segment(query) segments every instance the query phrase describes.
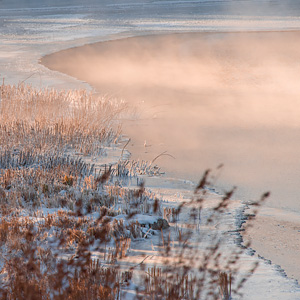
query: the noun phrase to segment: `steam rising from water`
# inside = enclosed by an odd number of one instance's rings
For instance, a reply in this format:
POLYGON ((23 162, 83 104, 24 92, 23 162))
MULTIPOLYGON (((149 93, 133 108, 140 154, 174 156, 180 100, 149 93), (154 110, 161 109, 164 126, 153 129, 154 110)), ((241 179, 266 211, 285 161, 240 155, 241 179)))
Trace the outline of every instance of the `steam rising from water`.
POLYGON ((295 32, 262 33, 240 33, 182 34, 163 36, 140 37, 101 43, 60 52, 43 58, 42 63, 53 69, 66 73, 92 84, 102 93, 125 99, 138 108, 140 119, 125 121, 124 132, 133 138, 133 146, 128 150, 133 151, 133 158, 140 157, 151 160, 158 154, 166 150, 177 158, 163 157, 157 162, 171 174, 197 181, 206 168, 216 166, 220 163, 226 164, 220 181, 226 186, 239 185, 242 194, 258 195, 266 190, 273 190, 273 205, 300 209, 296 199, 299 193, 298 182, 300 175, 299 157, 300 147, 300 48, 298 44, 300 34, 295 32), (150 147, 144 148, 144 139, 150 147))

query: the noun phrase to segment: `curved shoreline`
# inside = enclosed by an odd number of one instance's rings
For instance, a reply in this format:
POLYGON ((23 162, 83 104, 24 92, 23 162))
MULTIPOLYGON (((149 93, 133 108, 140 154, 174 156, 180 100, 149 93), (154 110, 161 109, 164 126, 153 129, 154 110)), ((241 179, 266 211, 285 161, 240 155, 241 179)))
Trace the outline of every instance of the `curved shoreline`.
MULTIPOLYGON (((244 232, 241 232, 241 237, 243 240, 243 244, 248 241, 252 241, 250 247, 254 250, 253 254, 267 262, 274 264, 283 275, 294 280, 299 284, 300 280, 300 272, 298 266, 299 262, 300 232, 300 227, 299 214, 273 208, 262 208, 256 217, 250 228, 244 232)), ((251 207, 245 209, 251 211, 251 207)))
MULTIPOLYGON (((68 55, 67 53, 70 53, 69 50, 64 50, 67 52, 63 52, 68 55)), ((141 149, 143 148, 141 147, 143 146, 139 145, 140 148, 139 151, 143 151, 141 149)), ((95 84, 92 83, 91 85, 93 86, 95 84)), ((216 34, 220 34, 218 31, 216 34)), ((286 268, 284 266, 283 264, 283 268, 286 268)), ((153 153, 150 154, 153 156, 153 153)), ((202 34, 205 35, 205 33, 202 34)), ((146 37, 149 38, 149 36, 146 37)), ((80 47, 81 49, 83 48, 81 47, 80 47)), ((80 50, 79 47, 78 50, 80 50)), ((259 249, 258 252, 260 252, 259 249)), ((142 37, 137 37, 140 38, 142 37)), ((87 81, 89 82, 88 79, 87 81)), ((98 89, 99 91, 99 88, 98 89)))
POLYGON ((296 38, 300 36, 300 32, 283 32, 193 33, 141 36, 97 43, 62 51, 43 57, 40 61, 49 68, 66 74, 88 83, 101 93, 118 98, 123 98, 142 113, 139 120, 133 115, 124 125, 129 136, 139 137, 131 149, 134 156, 137 152, 150 161, 159 154, 165 151, 176 157, 177 168, 165 157, 160 162, 161 166, 170 173, 197 182, 205 169, 214 167, 222 163, 226 166, 222 175, 222 188, 228 189, 235 185, 244 188, 235 196, 255 199, 267 190, 272 191, 273 199, 279 207, 290 207, 300 211, 300 205, 292 207, 297 202, 297 178, 299 174, 294 162, 298 155, 295 150, 300 148, 297 134, 300 123, 295 106, 299 102, 295 94, 300 91, 295 71, 292 59, 299 59, 300 55, 297 51, 296 38), (267 58, 259 64, 257 55, 267 58), (282 178, 288 178, 286 184, 282 185, 282 178), (285 99, 285 107, 282 109, 282 99, 285 99), (145 139, 150 147, 144 148, 145 139), (156 129, 156 134, 148 134, 156 129), (186 105, 181 105, 183 98, 186 105), (189 145, 184 150, 182 145, 189 145), (187 139, 181 138, 188 135, 187 139))

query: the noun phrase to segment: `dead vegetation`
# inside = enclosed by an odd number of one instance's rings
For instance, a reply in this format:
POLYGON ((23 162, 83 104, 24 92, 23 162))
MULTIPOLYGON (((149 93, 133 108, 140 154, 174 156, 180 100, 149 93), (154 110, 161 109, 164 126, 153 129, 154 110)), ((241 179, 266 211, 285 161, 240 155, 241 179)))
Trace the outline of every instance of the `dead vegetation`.
POLYGON ((238 295, 246 280, 255 271, 256 265, 251 268, 246 277, 239 278, 239 259, 243 250, 237 247, 231 254, 223 250, 224 240, 217 229, 208 235, 204 228, 211 229, 228 209, 233 191, 228 192, 209 210, 205 205, 208 191, 206 187, 210 185, 210 173, 206 172, 195 191, 193 199, 172 208, 162 204, 153 193, 145 189, 144 184, 133 190, 121 185, 123 178, 140 174, 161 175, 160 169, 145 162, 138 163, 121 160, 114 166, 97 169, 74 154, 78 153, 94 156, 103 154, 103 147, 115 143, 119 139, 120 129, 113 121, 123 108, 95 98, 83 91, 61 92, 50 90, 36 90, 27 85, 11 86, 2 85, 0 109, 0 205, 1 209, 0 224, 0 299, 125 299, 126 291, 133 290, 137 299, 222 299, 229 300, 232 294, 238 295), (127 258, 134 243, 150 239, 153 235, 161 236, 161 244, 157 246, 157 255, 162 260, 152 267, 146 267, 144 260, 137 264, 121 264, 127 258), (152 216, 156 222, 143 223, 141 217, 152 216), (156 224, 167 222, 174 224, 170 229, 156 224), (181 215, 186 217, 184 226, 179 226, 181 215))
POLYGON ((101 154, 103 146, 115 142, 120 132, 120 128, 115 123, 116 118, 124 109, 124 105, 117 104, 100 98, 96 98, 84 90, 78 91, 59 92, 55 90, 37 90, 28 85, 21 84, 17 86, 3 85, 1 87, 0 124, 1 151, 8 151, 12 155, 16 155, 20 158, 30 156, 46 152, 64 154, 65 151, 70 150, 85 154, 101 154))

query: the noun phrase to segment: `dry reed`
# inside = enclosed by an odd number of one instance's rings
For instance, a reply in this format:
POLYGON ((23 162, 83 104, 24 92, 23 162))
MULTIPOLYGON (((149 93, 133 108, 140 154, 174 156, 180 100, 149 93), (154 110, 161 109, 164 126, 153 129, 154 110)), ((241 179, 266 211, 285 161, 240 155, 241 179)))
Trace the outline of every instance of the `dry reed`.
MULTIPOLYGON (((228 192, 206 215, 202 216, 203 208, 206 198, 210 172, 206 172, 196 189, 193 199, 172 208, 162 206, 159 200, 141 184, 136 191, 122 186, 114 177, 124 178, 140 174, 161 175, 160 169, 147 162, 120 161, 115 165, 96 170, 94 166, 85 162, 83 156, 97 156, 103 153, 104 147, 118 141, 120 129, 115 120, 124 107, 102 99, 97 99, 84 91, 59 92, 54 90, 37 90, 27 85, 21 84, 17 86, 4 85, 0 87, 1 96, 0 111, 0 242, 0 299, 82 299, 122 299, 122 289, 131 284, 135 272, 142 275, 136 287, 136 299, 218 299, 220 295, 224 299, 229 300, 232 292, 238 295, 248 277, 236 280, 239 272, 238 263, 242 251, 239 247, 231 253, 223 252, 223 242, 217 233, 210 236, 208 246, 200 252, 197 246, 207 239, 207 235, 199 233, 202 227, 214 226, 219 218, 227 211, 233 191, 228 192), (128 254, 135 240, 142 241, 155 233, 152 227, 146 228, 132 218, 137 214, 162 216, 162 211, 166 220, 177 224, 183 212, 188 212, 189 227, 198 229, 199 238, 191 244, 192 230, 175 227, 173 236, 169 229, 167 236, 160 227, 162 244, 157 254, 165 259, 161 265, 145 269, 144 261, 124 271, 120 270, 121 262, 128 254), (221 272, 231 272, 229 278, 221 272), (117 219, 123 213, 125 218, 117 219), (49 208, 55 208, 52 213, 49 208)), ((248 276, 256 270, 254 265, 248 276)), ((265 199, 266 194, 258 205, 265 199)))

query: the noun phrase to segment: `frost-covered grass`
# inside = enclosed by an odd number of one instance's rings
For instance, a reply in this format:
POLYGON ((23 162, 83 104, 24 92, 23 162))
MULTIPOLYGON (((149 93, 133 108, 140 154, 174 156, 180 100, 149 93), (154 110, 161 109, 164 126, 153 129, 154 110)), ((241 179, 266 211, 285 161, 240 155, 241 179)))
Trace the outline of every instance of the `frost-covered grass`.
POLYGON ((75 294, 78 299, 112 299, 119 289, 118 273, 115 266, 105 268, 91 260, 90 251, 96 251, 104 263, 115 264, 118 258, 125 256, 132 239, 142 238, 146 234, 150 237, 152 229, 141 226, 139 222, 114 218, 116 215, 137 213, 160 214, 160 208, 157 200, 142 187, 134 191, 123 187, 111 178, 133 176, 137 171, 137 167, 133 168, 133 163, 119 161, 115 166, 96 170, 93 165, 86 163, 82 157, 100 157, 104 153, 103 148, 116 143, 120 137, 120 126, 115 120, 124 109, 123 105, 97 98, 84 91, 59 92, 54 90, 37 90, 27 85, 16 86, 1 85, 0 120, 0 194, 1 216, 0 230, 1 248, 1 298, 9 299, 75 299, 75 294), (79 281, 91 286, 86 289, 80 286, 79 281), (54 210, 50 215, 44 211, 54 210), (154 202, 156 211, 152 210, 154 202), (85 273, 91 274, 87 279, 85 273))
POLYGON ((7 299, 201 299, 230 299, 232 292, 238 295, 244 283, 257 266, 253 265, 246 277, 235 279, 239 271, 238 263, 242 250, 237 247, 224 251, 224 239, 215 228, 227 212, 232 192, 226 194, 209 209, 204 205, 207 200, 207 187, 210 183, 209 172, 205 173, 190 201, 181 202, 170 208, 141 184, 135 190, 124 186, 124 178, 139 175, 160 176, 161 172, 153 163, 125 161, 120 160, 114 165, 98 169, 86 162, 85 157, 101 157, 103 148, 117 142, 120 136, 120 129, 115 120, 125 107, 97 98, 83 91, 61 92, 50 90, 36 90, 27 85, 11 86, 2 85, 1 90, 0 117, 0 205, 1 209, 0 224, 0 299, 7 299), (140 255, 138 245, 143 245, 144 251, 154 253, 157 260, 147 267, 145 261, 150 255, 140 255), (152 242, 154 237, 159 238, 160 242, 154 246, 152 242), (134 259, 135 255, 144 258, 137 263, 134 259))
POLYGON ((47 90, 49 89, 38 90, 28 85, 21 85, 16 86, 6 85, 2 85, 0 91, 1 102, 0 105, 0 127, 1 151, 14 151, 14 155, 23 155, 31 151, 35 154, 39 154, 47 152, 54 153, 62 153, 68 150, 72 150, 84 154, 97 154, 101 153, 103 146, 117 142, 120 133, 120 129, 116 123, 116 118, 124 109, 124 105, 115 103, 101 98, 93 97, 93 95, 83 90, 79 91, 66 91, 47 90))

